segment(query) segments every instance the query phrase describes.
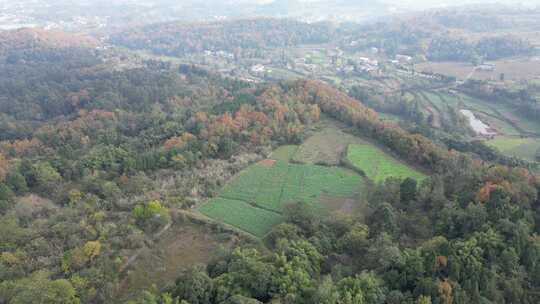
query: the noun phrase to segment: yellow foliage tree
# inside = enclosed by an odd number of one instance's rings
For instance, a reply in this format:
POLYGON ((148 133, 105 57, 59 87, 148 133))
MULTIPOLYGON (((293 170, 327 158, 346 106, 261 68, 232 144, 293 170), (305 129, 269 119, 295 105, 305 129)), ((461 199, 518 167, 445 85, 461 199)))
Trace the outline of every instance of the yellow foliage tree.
POLYGON ((420 296, 417 300, 417 304, 430 304, 432 303, 431 298, 430 296, 422 296, 424 295, 420 296))
POLYGON ((84 253, 87 258, 91 261, 95 259, 100 254, 101 250, 101 245, 99 241, 89 241, 84 245, 83 250, 84 253))

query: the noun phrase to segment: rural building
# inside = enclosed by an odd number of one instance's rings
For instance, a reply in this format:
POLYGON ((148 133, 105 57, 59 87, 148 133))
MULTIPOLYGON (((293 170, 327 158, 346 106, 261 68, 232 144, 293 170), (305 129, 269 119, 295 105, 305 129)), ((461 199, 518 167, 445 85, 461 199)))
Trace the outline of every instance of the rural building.
POLYGON ((258 65, 255 65, 251 67, 251 71, 255 73, 263 73, 265 70, 265 66, 261 64, 256 64, 258 65))
POLYGON ((495 70, 495 65, 493 64, 482 64, 477 67, 477 70, 482 71, 490 71, 490 72, 495 70))
POLYGON ((404 64, 409 63, 411 62, 413 58, 411 56, 403 55, 398 54, 397 56, 396 54, 396 59, 399 63, 404 64))

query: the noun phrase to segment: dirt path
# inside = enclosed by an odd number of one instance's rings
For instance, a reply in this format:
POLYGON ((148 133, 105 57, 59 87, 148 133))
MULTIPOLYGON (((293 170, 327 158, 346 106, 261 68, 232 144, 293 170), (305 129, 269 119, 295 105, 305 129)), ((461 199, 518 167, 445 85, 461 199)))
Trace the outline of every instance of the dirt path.
POLYGON ((465 81, 470 80, 474 75, 477 69, 475 68, 477 67, 473 67, 473 68, 470 73, 469 73, 465 79, 465 81))
MULTIPOLYGON (((134 263, 141 254, 141 253, 147 248, 143 247, 139 249, 127 259, 125 263, 121 266, 119 270, 120 274, 121 274, 134 263)), ((151 240, 154 242, 158 239, 166 232, 170 229, 173 223, 172 221, 169 223, 163 228, 158 232, 152 236, 151 240)))

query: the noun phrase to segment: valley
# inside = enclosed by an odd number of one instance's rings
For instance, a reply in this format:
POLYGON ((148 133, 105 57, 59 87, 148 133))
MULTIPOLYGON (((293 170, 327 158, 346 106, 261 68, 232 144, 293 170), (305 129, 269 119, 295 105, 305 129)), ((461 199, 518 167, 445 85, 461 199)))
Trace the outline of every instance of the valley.
POLYGON ((98 4, 85 1, 68 8, 62 0, 43 0, 1 4, 0 25, 19 23, 36 24, 35 28, 0 30, 0 304, 60 303, 197 304, 398 304, 539 303, 540 296, 540 80, 538 72, 540 12, 536 7, 496 4, 438 8, 413 13, 413 3, 394 5, 332 0, 333 11, 322 1, 208 1, 124 1, 98 4))

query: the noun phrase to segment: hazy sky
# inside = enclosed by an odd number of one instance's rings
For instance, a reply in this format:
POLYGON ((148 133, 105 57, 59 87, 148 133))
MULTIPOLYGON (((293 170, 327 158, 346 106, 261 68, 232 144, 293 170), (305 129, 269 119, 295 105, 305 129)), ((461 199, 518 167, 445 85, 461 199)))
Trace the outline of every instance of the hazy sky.
POLYGON ((18 0, 0 0, 0 29, 13 28, 29 26, 53 26, 71 29, 88 28, 87 24, 97 27, 135 23, 139 20, 143 23, 151 23, 178 20, 188 21, 233 19, 234 18, 247 18, 256 16, 287 17, 297 18, 307 21, 319 21, 323 20, 359 22, 374 20, 389 15, 405 13, 427 9, 448 7, 458 5, 497 3, 515 6, 524 5, 531 5, 540 6, 540 0, 203 0, 18 0), (77 23, 76 17, 85 17, 84 23, 77 23))
MULTIPOLYGON (((393 6, 406 6, 419 8, 424 7, 435 7, 459 5, 476 4, 487 4, 496 3, 511 4, 534 5, 540 5, 540 0, 298 0, 299 2, 326 3, 333 3, 338 2, 352 4, 362 3, 364 5, 368 5, 371 3, 385 4, 393 6)), ((260 0, 260 2, 273 2, 279 0, 260 0)))

